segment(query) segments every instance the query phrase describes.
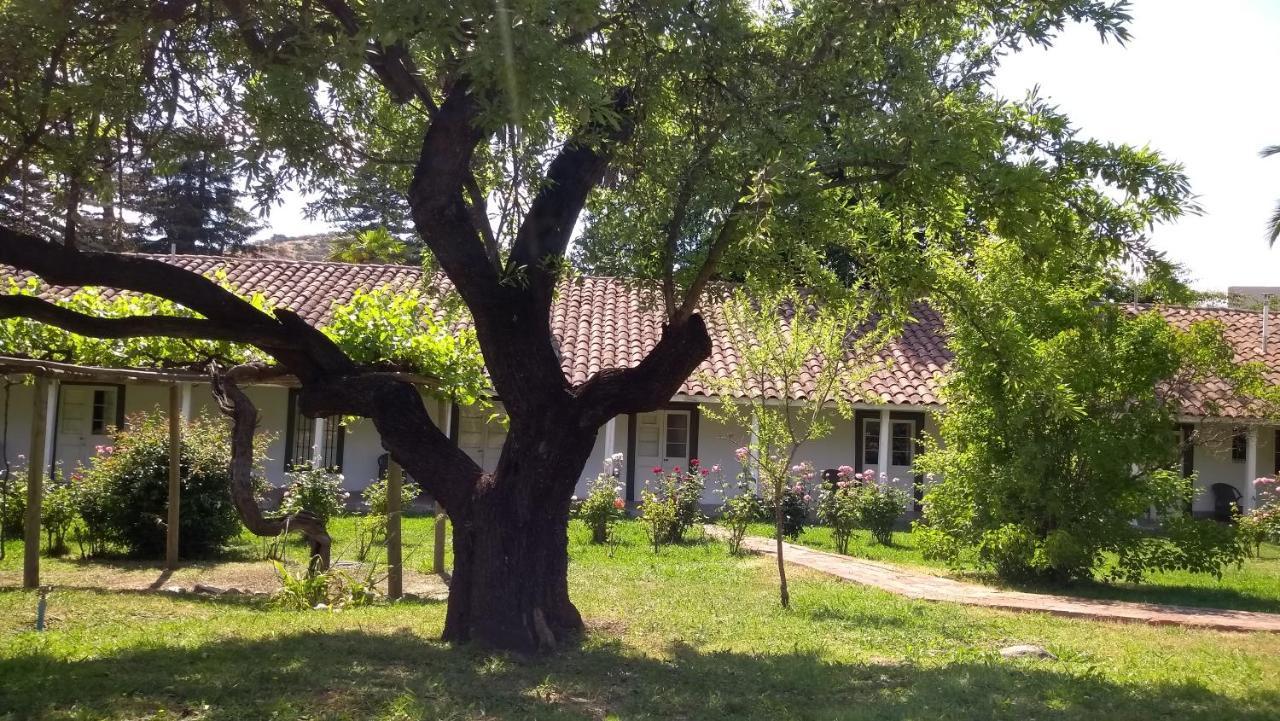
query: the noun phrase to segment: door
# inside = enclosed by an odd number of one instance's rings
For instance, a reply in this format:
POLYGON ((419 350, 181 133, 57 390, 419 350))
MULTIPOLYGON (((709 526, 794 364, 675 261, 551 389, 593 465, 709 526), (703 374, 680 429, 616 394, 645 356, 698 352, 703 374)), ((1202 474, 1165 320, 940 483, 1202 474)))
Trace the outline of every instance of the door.
POLYGON ((486 472, 492 473, 496 468, 507 433, 505 427, 498 416, 499 411, 495 409, 478 409, 474 407, 460 407, 458 418, 458 446, 462 450, 486 472))
POLYGON ((96 386, 63 384, 59 391, 60 404, 57 422, 57 457, 64 473, 70 474, 80 466, 87 465, 99 446, 110 445, 112 441, 111 432, 117 422, 117 409, 120 402, 118 388, 111 386, 96 386))
POLYGON ((636 447, 635 471, 638 481, 635 485, 638 499, 639 491, 651 486, 651 481, 656 479, 653 469, 660 466, 666 472, 675 467, 687 469, 690 455, 691 433, 691 412, 683 410, 664 410, 651 413, 636 414, 636 447))

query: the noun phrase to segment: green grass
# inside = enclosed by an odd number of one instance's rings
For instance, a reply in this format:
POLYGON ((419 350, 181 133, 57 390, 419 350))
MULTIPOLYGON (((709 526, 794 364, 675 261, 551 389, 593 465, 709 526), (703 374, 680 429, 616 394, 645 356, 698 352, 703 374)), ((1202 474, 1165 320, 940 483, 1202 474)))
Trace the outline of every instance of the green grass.
POLYGON ((585 527, 572 527, 571 590, 590 627, 581 643, 550 657, 528 658, 439 643, 443 603, 409 603, 333 612, 286 612, 259 603, 149 594, 55 591, 49 600, 51 631, 30 632, 36 598, 29 592, 0 591, 0 719, 552 719, 815 719, 1274 719, 1280 702, 1280 635, 1228 634, 1172 628, 1115 625, 912 601, 798 570, 792 573, 793 608, 781 611, 769 559, 730 558, 720 543, 696 542, 651 553, 636 523, 625 523, 617 546, 588 546, 585 527), (1006 644, 1043 643, 1060 661, 1003 661, 996 651, 1006 644))
MULTIPOLYGON (((1152 573, 1142 584, 1078 583, 1066 587, 1023 585, 1012 586, 976 568, 949 569, 941 563, 923 558, 913 533, 895 532, 891 547, 875 543, 866 531, 857 531, 849 549, 850 556, 914 567, 930 573, 953 576, 974 582, 1041 592, 1067 594, 1093 598, 1280 613, 1280 546, 1264 544, 1260 558, 1247 559, 1241 567, 1226 567, 1220 580, 1210 575, 1178 571, 1152 573)), ((831 552, 836 551, 830 528, 812 525, 806 529, 796 543, 831 552)), ((772 537, 772 525, 754 523, 750 530, 751 535, 772 537)))
MULTIPOLYGON (((405 517, 402 526, 402 552, 406 568, 429 573, 433 564, 434 518, 429 516, 405 517)), ((327 525, 332 541, 332 559, 337 560, 352 560, 357 556, 360 516, 344 516, 331 519, 327 525)), ((245 530, 231 545, 220 558, 224 560, 258 560, 265 558, 266 546, 273 540, 254 536, 245 530)), ((22 569, 23 543, 21 539, 8 539, 5 543, 5 557, 0 560, 0 572, 18 572, 22 569)), ((72 553, 60 558, 41 557, 42 569, 67 570, 83 567, 86 562, 80 559, 73 542, 72 553)), ((291 533, 286 537, 284 552, 286 558, 300 562, 306 559, 306 545, 299 533, 291 533)), ((377 544, 366 557, 368 561, 385 564, 385 547, 377 544)), ((452 534, 446 529, 446 565, 450 565, 452 556, 452 534)), ((152 566, 154 562, 116 559, 123 566, 152 566)))

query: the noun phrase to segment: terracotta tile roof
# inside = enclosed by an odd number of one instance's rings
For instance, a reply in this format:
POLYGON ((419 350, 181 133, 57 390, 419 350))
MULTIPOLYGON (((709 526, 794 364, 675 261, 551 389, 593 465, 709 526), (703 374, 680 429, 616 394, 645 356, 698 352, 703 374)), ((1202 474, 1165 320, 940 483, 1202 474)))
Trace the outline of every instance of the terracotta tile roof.
MULTIPOLYGON (((1273 312, 1269 321, 1268 342, 1265 354, 1262 347, 1263 321, 1261 311, 1225 308, 1160 307, 1161 314, 1175 327, 1184 329, 1199 321, 1214 321, 1221 325, 1224 335, 1235 351, 1234 358, 1237 363, 1260 362, 1265 366, 1264 375, 1270 384, 1280 383, 1280 335, 1276 316, 1273 312)), ((1182 392, 1184 415, 1206 417, 1253 418, 1261 415, 1248 401, 1239 397, 1227 382, 1219 378, 1209 378, 1182 392)))
MULTIPOLYGON (((633 282, 617 278, 585 277, 563 283, 552 310, 552 329, 560 343, 564 372, 573 384, 581 383, 603 368, 635 366, 659 339, 664 318, 655 294, 633 282)), ((290 308, 315 325, 328 322, 334 304, 348 301, 356 289, 380 287, 409 288, 421 282, 421 270, 411 266, 350 264, 261 258, 156 255, 152 256, 205 275, 223 272, 229 284, 243 293, 262 292, 272 304, 290 308)), ((938 406, 938 384, 952 357, 946 345, 940 314, 923 302, 912 307, 914 320, 875 360, 879 368, 861 384, 860 400, 879 399, 892 404, 938 406)), ((1259 312, 1225 309, 1161 308, 1164 315, 1181 328, 1197 320, 1221 321, 1240 361, 1265 360, 1273 380, 1280 383, 1280 333, 1264 357, 1261 351, 1261 316, 1259 312)), ((683 385, 679 394, 708 397, 707 376, 724 378, 739 360, 726 332, 724 316, 714 307, 703 310, 713 339, 713 353, 683 385)), ((1248 407, 1234 398, 1224 382, 1214 378, 1191 390, 1183 411, 1194 416, 1248 417, 1248 407)), ((809 376, 789 389, 795 398, 805 398, 812 390, 809 376)), ((56 287, 47 289, 45 297, 65 297, 74 289, 56 287)), ((775 398, 780 390, 772 385, 762 392, 775 398)), ((14 273, 0 265, 0 277, 14 273)))

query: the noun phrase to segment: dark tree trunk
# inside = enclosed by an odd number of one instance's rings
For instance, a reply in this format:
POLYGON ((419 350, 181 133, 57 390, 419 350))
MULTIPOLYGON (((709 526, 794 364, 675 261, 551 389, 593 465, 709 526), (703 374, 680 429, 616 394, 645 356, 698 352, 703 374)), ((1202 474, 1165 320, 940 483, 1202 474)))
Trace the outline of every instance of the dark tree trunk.
MULTIPOLYGON (((454 564, 444 638, 453 641, 475 640, 501 648, 530 651, 551 649, 582 631, 583 619, 568 597, 568 526, 571 494, 594 445, 594 432, 548 434, 544 424, 513 424, 496 471, 482 478, 465 513, 454 516, 454 564)), ((560 416, 561 427, 577 427, 576 418, 560 416)))

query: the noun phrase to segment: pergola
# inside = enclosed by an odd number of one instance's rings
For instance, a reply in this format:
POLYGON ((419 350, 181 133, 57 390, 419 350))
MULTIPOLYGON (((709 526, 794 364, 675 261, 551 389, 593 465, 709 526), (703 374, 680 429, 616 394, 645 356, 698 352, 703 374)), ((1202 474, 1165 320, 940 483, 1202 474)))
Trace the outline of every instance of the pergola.
MULTIPOLYGON (((32 426, 27 474, 27 499, 24 521, 24 549, 23 586, 32 589, 40 587, 40 526, 45 474, 53 462, 51 441, 55 420, 57 383, 62 380, 157 385, 168 387, 169 450, 165 569, 174 571, 179 563, 179 515, 181 495, 180 463, 183 426, 190 416, 192 384, 211 381, 208 373, 186 369, 146 369, 102 367, 0 355, 0 375, 25 375, 34 378, 32 426)), ((394 599, 403 596, 402 510, 401 501, 403 470, 390 458, 387 470, 387 531, 388 597, 394 599)), ((437 505, 433 554, 433 572, 444 575, 444 549, 446 517, 437 505)), ((312 445, 312 463, 321 463, 324 432, 324 418, 316 418, 312 445)), ((269 374, 266 385, 297 386, 297 379, 283 372, 269 374)), ((416 374, 398 374, 405 380, 419 386, 432 386, 434 379, 416 374)), ((445 434, 451 414, 444 413, 445 434)))

